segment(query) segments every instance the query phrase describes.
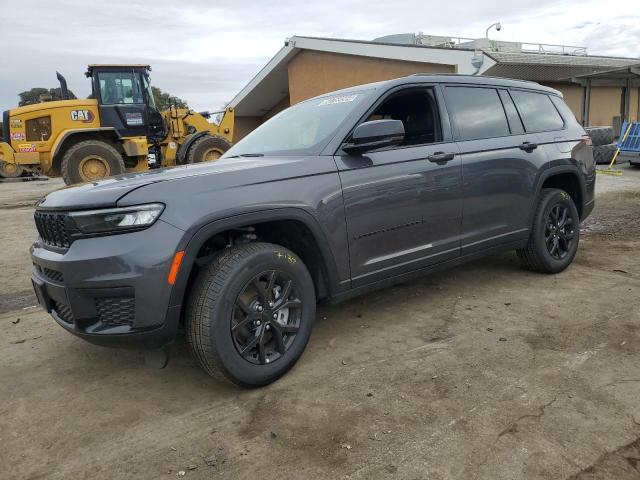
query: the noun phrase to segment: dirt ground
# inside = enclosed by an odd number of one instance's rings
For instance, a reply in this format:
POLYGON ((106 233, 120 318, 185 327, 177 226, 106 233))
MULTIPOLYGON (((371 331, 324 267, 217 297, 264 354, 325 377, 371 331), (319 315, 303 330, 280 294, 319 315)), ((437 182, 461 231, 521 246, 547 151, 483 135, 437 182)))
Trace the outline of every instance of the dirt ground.
POLYGON ((30 291, 28 247, 36 232, 31 219, 35 199, 62 184, 58 181, 0 184, 0 439, 0 479, 108 479, 209 478, 260 479, 319 478, 380 479, 640 479, 640 169, 625 168, 624 177, 599 176, 597 208, 584 229, 576 261, 567 271, 554 277, 521 271, 513 253, 497 256, 335 306, 321 307, 309 347, 296 367, 281 380, 266 388, 247 391, 213 381, 197 367, 180 338, 169 366, 162 371, 145 367, 142 352, 113 350, 93 346, 66 333, 38 308, 30 291))

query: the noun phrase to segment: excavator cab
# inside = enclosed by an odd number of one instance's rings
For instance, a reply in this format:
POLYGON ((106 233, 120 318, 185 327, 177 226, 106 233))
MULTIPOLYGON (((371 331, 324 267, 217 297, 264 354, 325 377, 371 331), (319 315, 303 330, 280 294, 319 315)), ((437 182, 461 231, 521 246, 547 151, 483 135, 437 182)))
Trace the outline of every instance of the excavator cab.
POLYGON ((92 98, 97 99, 102 127, 114 128, 121 137, 147 136, 152 143, 164 137, 166 133, 163 118, 157 109, 154 100, 149 79, 150 65, 90 65, 85 75, 92 80, 92 98))

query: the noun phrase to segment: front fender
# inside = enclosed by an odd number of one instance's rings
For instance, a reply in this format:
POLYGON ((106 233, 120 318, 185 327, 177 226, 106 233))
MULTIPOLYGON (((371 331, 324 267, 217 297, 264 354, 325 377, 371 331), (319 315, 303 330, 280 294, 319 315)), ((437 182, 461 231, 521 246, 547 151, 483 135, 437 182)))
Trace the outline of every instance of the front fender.
POLYGON ((55 158, 55 157, 59 152, 66 139, 73 135, 78 134, 85 134, 95 132, 111 132, 117 137, 117 133, 114 127, 100 127, 98 128, 87 128, 67 129, 60 132, 52 145, 51 150, 51 158, 55 158))
POLYGON ((220 232, 249 225, 281 220, 293 220, 302 222, 311 231, 320 250, 327 277, 330 294, 334 293, 339 286, 338 272, 334 256, 329 247, 329 243, 319 224, 311 214, 302 209, 293 207, 280 208, 241 214, 212 221, 193 230, 186 232, 177 249, 185 251, 178 277, 171 293, 170 306, 178 306, 182 305, 189 279, 199 251, 206 241, 220 232))

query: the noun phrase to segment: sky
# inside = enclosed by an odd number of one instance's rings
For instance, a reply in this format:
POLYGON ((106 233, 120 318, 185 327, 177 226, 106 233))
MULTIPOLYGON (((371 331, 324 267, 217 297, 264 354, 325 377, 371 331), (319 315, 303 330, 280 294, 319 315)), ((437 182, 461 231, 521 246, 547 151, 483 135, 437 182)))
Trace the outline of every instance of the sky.
POLYGON ((152 65, 152 84, 187 101, 194 110, 216 110, 233 98, 284 44, 285 39, 294 35, 370 40, 376 37, 397 33, 418 33, 475 38, 483 37, 487 26, 499 20, 502 24, 502 31, 491 30, 490 39, 585 46, 590 54, 608 55, 640 58, 640 16, 633 11, 634 0, 564 0, 495 0, 491 2, 475 0, 438 1, 398 0, 385 1, 359 0, 329 1, 325 0, 285 1, 238 0, 231 2, 203 0, 160 0, 148 1, 126 0, 0 0, 0 44, 6 60, 0 64, 0 111, 16 106, 19 92, 35 87, 57 87, 56 69, 66 77, 69 87, 79 98, 90 94, 90 85, 84 74, 88 63, 144 63, 152 65))

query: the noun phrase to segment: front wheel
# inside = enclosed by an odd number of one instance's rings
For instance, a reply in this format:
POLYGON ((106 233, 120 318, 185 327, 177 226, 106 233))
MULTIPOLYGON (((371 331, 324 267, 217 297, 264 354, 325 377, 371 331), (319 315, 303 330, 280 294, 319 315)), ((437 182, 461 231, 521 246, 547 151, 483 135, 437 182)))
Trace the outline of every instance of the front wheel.
POLYGON ((572 262, 576 254, 579 242, 580 222, 578 211, 570 195, 562 189, 548 188, 541 191, 529 239, 525 248, 517 250, 518 257, 525 268, 535 271, 546 273, 559 273, 568 267, 572 262))
POLYGON ((193 354, 204 370, 214 377, 223 376, 240 386, 257 387, 271 383, 286 373, 296 362, 304 350, 309 339, 315 315, 315 292, 313 282, 304 264, 294 253, 278 245, 265 243, 251 243, 224 250, 206 267, 199 273, 188 300, 185 320, 188 343, 193 354))

